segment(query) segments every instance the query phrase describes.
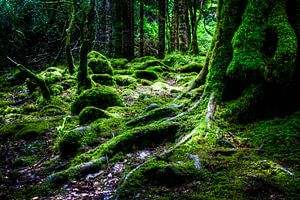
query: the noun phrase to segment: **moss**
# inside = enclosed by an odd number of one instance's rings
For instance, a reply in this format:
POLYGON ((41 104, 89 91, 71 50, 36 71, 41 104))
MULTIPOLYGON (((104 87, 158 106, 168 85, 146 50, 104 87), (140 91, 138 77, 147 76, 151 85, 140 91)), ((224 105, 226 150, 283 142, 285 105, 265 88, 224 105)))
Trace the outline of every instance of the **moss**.
POLYGON ((158 76, 155 72, 143 70, 139 70, 135 72, 135 77, 141 79, 153 80, 157 80, 158 78, 158 76))
POLYGON ((227 69, 226 74, 230 77, 234 79, 258 79, 262 77, 262 73, 265 66, 264 58, 262 51, 266 34, 265 26, 263 26, 265 17, 265 13, 268 8, 268 1, 250 1, 247 5, 247 7, 243 16, 243 20, 240 26, 237 31, 236 31, 232 40, 233 52, 233 57, 231 62, 227 69))
POLYGON ((42 115, 51 116, 63 115, 66 114, 66 113, 62 107, 55 105, 48 105, 44 106, 40 111, 41 116, 42 115))
POLYGON ((149 80, 143 79, 139 79, 139 83, 143 85, 144 86, 149 86, 153 84, 153 82, 149 80))
POLYGON ((63 78, 63 76, 64 70, 56 67, 50 67, 48 68, 44 71, 39 74, 40 77, 45 80, 46 83, 51 84, 55 83, 62 80, 63 78))
MULTIPOLYGON (((127 120, 123 118, 102 118, 93 122, 91 125, 95 131, 100 136, 98 137, 110 138, 114 137, 125 131, 127 128, 125 124, 127 120)), ((110 112, 112 112, 111 109, 110 112)))
MULTIPOLYGON (((148 163, 140 168, 127 180, 125 184, 121 185, 118 190, 122 189, 120 198, 122 199, 126 197, 129 198, 136 193, 139 189, 143 189, 147 188, 148 192, 144 192, 141 195, 141 199, 146 198, 149 191, 154 197, 157 191, 152 191, 152 188, 155 188, 155 186, 172 188, 173 187, 177 187, 181 185, 184 187, 185 184, 194 181, 203 179, 204 175, 196 169, 191 161, 184 162, 179 164, 175 163, 170 164, 165 161, 161 160, 155 160, 148 163), (143 186, 143 188, 140 187, 143 186)), ((175 197, 173 196, 170 198, 172 199, 175 197)), ((161 197, 161 193, 159 196, 161 197)))
POLYGON ((100 118, 109 118, 110 116, 107 112, 101 109, 91 106, 87 106, 80 112, 79 117, 79 124, 81 125, 88 124, 100 118))
POLYGON ((174 137, 178 130, 180 126, 178 123, 157 123, 146 126, 126 131, 126 132, 122 133, 103 144, 94 149, 95 150, 80 155, 73 160, 73 165, 77 165, 77 164, 99 158, 106 155, 110 157, 114 156, 116 153, 121 151, 126 152, 136 149, 149 147, 162 142, 166 139, 170 140, 175 138, 174 137))
POLYGON ((56 144, 61 155, 64 158, 76 155, 81 145, 80 142, 81 137, 82 139, 82 135, 80 132, 76 131, 69 131, 71 132, 66 132, 57 140, 56 144))
POLYGON ((0 140, 5 140, 3 139, 11 138, 15 140, 20 139, 33 139, 39 136, 46 134, 56 123, 57 122, 49 120, 47 121, 45 120, 31 119, 22 120, 18 120, 11 122, 7 123, 3 126, 0 129, 0 140))
POLYGON ((185 65, 176 69, 176 71, 183 73, 188 73, 195 72, 199 73, 201 70, 203 66, 199 63, 195 62, 192 62, 192 63, 185 65))
POLYGON ((109 60, 111 63, 112 68, 115 69, 126 69, 126 65, 128 62, 129 61, 125 58, 118 58, 116 59, 109 59, 109 60))
POLYGON ((115 81, 117 85, 122 86, 126 86, 136 83, 137 81, 134 77, 127 75, 115 75, 114 77, 113 75, 113 80, 115 81))
POLYGON ((134 70, 114 70, 114 74, 117 75, 130 75, 134 74, 134 70))
POLYGON ((141 116, 137 117, 134 119, 128 122, 127 125, 131 126, 145 124, 155 121, 157 121, 167 117, 171 117, 175 115, 176 115, 177 111, 179 111, 175 108, 171 107, 167 107, 163 108, 159 108, 152 110, 141 116))
POLYGON ((133 64, 135 62, 145 62, 151 60, 158 60, 158 59, 152 56, 143 56, 145 57, 136 58, 132 60, 133 64))
POLYGON ((12 166, 12 168, 17 169, 25 167, 32 165, 36 162, 38 158, 35 156, 22 156, 17 158, 13 161, 12 166))
POLYGON ((170 71, 168 67, 162 66, 154 66, 146 68, 147 71, 160 72, 165 72, 170 71))
POLYGON ((64 89, 63 86, 62 86, 58 84, 53 84, 55 85, 51 85, 49 88, 51 94, 54 95, 58 95, 62 93, 64 89))
POLYGON ((20 85, 24 83, 27 77, 20 71, 20 70, 16 69, 12 72, 13 80, 11 82, 14 84, 18 84, 20 85))
POLYGON ((115 84, 114 83, 112 76, 108 74, 96 74, 92 75, 92 80, 97 83, 103 85, 111 86, 115 84))
POLYGON ((271 13, 269 17, 269 29, 276 35, 277 43, 277 47, 273 56, 272 54, 270 60, 267 64, 265 75, 266 80, 277 86, 285 88, 284 87, 290 84, 293 78, 293 74, 295 70, 295 66, 297 54, 297 38, 295 33, 289 22, 289 19, 286 12, 286 2, 281 0, 276 2, 276 3, 272 8, 271 13))
POLYGON ((21 113, 26 114, 27 114, 38 111, 39 110, 36 104, 27 104, 23 106, 22 109, 21 113))
POLYGON ((124 106, 123 102, 118 95, 114 89, 110 87, 101 85, 87 90, 83 92, 78 96, 72 104, 71 109, 72 114, 76 115, 80 113, 81 110, 88 106, 94 106, 99 108, 104 109, 111 106, 124 106))
POLYGON ((184 57, 183 55, 179 54, 168 54, 170 55, 166 55, 164 59, 162 61, 164 64, 172 67, 179 65, 185 65, 189 63, 189 60, 184 57))
POLYGON ((113 75, 113 67, 112 69, 110 61, 102 59, 92 58, 88 61, 88 66, 92 71, 95 74, 106 74, 113 75))
POLYGON ((87 56, 88 59, 92 59, 93 58, 98 59, 102 59, 106 60, 107 58, 102 54, 96 51, 92 51, 88 53, 87 56))

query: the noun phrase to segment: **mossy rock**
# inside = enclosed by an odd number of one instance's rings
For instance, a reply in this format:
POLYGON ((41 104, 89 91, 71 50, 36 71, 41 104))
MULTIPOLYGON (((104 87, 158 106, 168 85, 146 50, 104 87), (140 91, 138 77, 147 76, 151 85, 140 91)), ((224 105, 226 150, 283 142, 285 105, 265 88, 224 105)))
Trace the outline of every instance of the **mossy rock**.
POLYGON ((143 79, 139 79, 139 83, 143 85, 144 86, 149 86, 153 84, 153 82, 149 80, 143 79))
POLYGON ((95 74, 93 75, 92 76, 92 80, 97 83, 103 85, 111 86, 114 85, 115 82, 114 81, 111 75, 107 74, 95 74))
POLYGON ((113 67, 112 69, 110 61, 103 59, 95 58, 91 58, 88 62, 88 66, 92 71, 95 74, 108 74, 113 75, 113 67))
POLYGON ((113 75, 113 80, 115 81, 117 85, 122 86, 126 86, 136 83, 137 81, 134 77, 127 75, 115 75, 114 77, 113 75))
POLYGON ((14 84, 19 85, 23 84, 25 81, 27 77, 23 74, 25 73, 23 73, 19 70, 17 69, 12 72, 12 77, 7 79, 10 83, 11 82, 14 86, 14 84))
POLYGON ((94 87, 83 92, 76 98, 71 107, 72 114, 75 115, 80 114, 81 110, 88 106, 94 106, 103 109, 113 106, 123 106, 124 104, 122 100, 113 88, 106 86, 100 85, 96 87, 94 87))
POLYGON ((82 135, 80 132, 76 131, 69 131, 71 132, 67 132, 58 139, 57 144, 58 149, 62 157, 67 158, 65 157, 70 157, 76 155, 81 145, 80 142, 81 137, 82 139, 82 135))
POLYGON ((63 80, 63 76, 64 70, 56 67, 50 67, 48 68, 44 71, 39 74, 40 77, 45 80, 46 83, 52 84, 60 81, 63 80))
POLYGON ((194 62, 191 63, 178 68, 177 71, 183 73, 188 73, 195 72, 199 73, 203 67, 200 63, 194 62))
POLYGON ((88 59, 92 59, 93 58, 98 59, 102 59, 106 60, 107 59, 106 56, 105 56, 102 54, 98 52, 93 50, 94 51, 89 52, 87 56, 88 59))
POLYGON ((100 118, 108 118, 111 116, 107 112, 103 110, 93 106, 89 106, 87 107, 86 107, 80 112, 79 117, 79 124, 81 125, 88 124, 100 118))
POLYGON ((165 57, 162 61, 162 63, 164 63, 166 65, 173 67, 177 65, 185 65, 189 63, 189 60, 182 55, 180 54, 170 54, 166 56, 165 57))
POLYGON ((111 63, 112 68, 115 69, 126 69, 126 65, 128 62, 129 61, 125 58, 116 58, 114 59, 109 59, 109 60, 111 63))
POLYGON ((135 77, 141 79, 152 80, 150 81, 156 80, 158 79, 158 75, 155 72, 151 71, 141 70, 139 70, 135 72, 135 77))

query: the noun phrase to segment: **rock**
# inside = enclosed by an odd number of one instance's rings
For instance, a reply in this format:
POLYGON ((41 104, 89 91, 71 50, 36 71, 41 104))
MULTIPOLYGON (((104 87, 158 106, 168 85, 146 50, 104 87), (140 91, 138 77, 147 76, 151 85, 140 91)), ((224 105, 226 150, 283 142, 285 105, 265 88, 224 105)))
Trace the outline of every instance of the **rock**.
POLYGON ((108 118, 111 116, 107 112, 103 110, 93 106, 89 106, 87 107, 86 107, 80 112, 79 117, 79 124, 81 125, 88 124, 100 118, 108 118))
POLYGON ((146 110, 148 111, 152 110, 156 108, 157 108, 161 107, 157 104, 155 103, 153 103, 149 105, 146 110))
POLYGON ((102 109, 106 109, 107 107, 116 106, 123 106, 124 104, 122 100, 113 88, 106 86, 100 85, 87 90, 86 90, 78 97, 76 98, 71 107, 71 111, 73 115, 76 115, 80 113, 85 107, 89 106, 93 106, 102 109))

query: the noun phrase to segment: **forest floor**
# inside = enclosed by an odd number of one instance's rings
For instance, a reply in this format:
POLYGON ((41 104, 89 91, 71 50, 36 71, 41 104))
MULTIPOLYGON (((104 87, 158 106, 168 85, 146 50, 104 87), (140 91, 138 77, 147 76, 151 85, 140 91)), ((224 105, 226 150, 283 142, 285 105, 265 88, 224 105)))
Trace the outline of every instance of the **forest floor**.
MULTIPOLYGON (((52 97, 47 103, 41 96, 38 87, 30 90, 30 84, 18 72, 14 71, 0 76, 0 199, 116 199, 117 190, 124 181, 125 175, 138 166, 162 154, 195 128, 198 110, 193 111, 169 124, 164 125, 162 131, 158 128, 172 117, 186 111, 199 99, 201 88, 184 94, 181 99, 175 99, 185 91, 201 69, 204 61, 204 57, 192 57, 175 54, 168 56, 163 60, 147 57, 128 63, 117 60, 110 60, 115 73, 111 79, 100 82, 109 85, 123 101, 123 106, 110 106, 104 109, 108 117, 97 119, 89 119, 89 114, 82 119, 71 113, 71 105, 80 97, 76 93, 76 77, 68 74, 64 65, 38 72, 48 83, 52 97), (59 180, 55 187, 48 187, 47 182, 54 179, 52 175, 62 172, 67 173, 79 164, 97 159, 105 155, 101 167, 96 167, 79 177, 70 175, 66 180, 59 180), (131 141, 118 143, 121 135, 144 132, 154 135, 136 138, 131 141), (109 151, 103 147, 111 141, 116 141, 117 145, 109 151)), ((240 124, 225 124, 220 134, 221 141, 199 141, 199 147, 193 152, 183 152, 187 155, 182 158, 167 158, 168 162, 180 165, 190 159, 191 153, 198 156, 201 174, 181 181, 176 180, 177 171, 174 176, 151 169, 141 177, 135 176, 128 179, 130 188, 121 195, 121 199, 300 199, 300 110, 288 115, 240 124), (144 179, 136 181, 135 177, 144 179)), ((163 169, 173 169, 172 164, 163 169)), ((94 87, 100 85, 94 81, 94 87)))

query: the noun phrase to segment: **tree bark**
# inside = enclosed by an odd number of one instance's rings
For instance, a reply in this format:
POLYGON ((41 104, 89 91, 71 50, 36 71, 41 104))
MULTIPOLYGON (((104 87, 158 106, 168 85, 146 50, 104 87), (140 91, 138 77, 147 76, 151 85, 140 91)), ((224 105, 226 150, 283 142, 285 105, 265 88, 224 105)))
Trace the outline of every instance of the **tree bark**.
POLYGON ((249 110, 259 103, 262 99, 268 96, 270 101, 279 91, 286 90, 291 83, 295 68, 295 63, 297 55, 297 40, 295 32, 290 24, 286 10, 286 0, 280 0, 275 1, 255 0, 245 1, 235 0, 220 0, 217 23, 217 28, 212 50, 210 54, 208 54, 210 62, 208 68, 208 73, 204 92, 207 97, 212 93, 216 93, 216 99, 218 103, 225 100, 230 102, 227 107, 229 111, 223 116, 235 120, 246 114, 250 114, 249 110), (270 94, 270 91, 265 88, 277 88, 276 94, 270 94))
POLYGON ((140 12, 139 10, 140 14, 139 12, 140 16, 140 46, 139 44, 140 48, 140 57, 143 57, 144 55, 144 0, 140 0, 140 12))
POLYGON ((158 58, 162 59, 163 57, 164 59, 165 51, 165 33, 166 15, 166 0, 160 0, 158 3, 159 9, 159 13, 158 17, 159 23, 159 36, 158 53, 158 58))

